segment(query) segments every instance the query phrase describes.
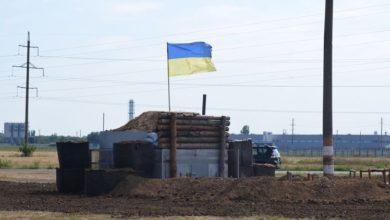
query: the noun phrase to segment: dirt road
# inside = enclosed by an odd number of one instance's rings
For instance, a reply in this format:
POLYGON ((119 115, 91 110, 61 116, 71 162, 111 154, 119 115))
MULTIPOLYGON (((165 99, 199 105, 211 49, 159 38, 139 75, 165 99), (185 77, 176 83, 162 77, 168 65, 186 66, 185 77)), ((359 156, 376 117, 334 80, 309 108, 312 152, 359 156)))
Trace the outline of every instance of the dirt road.
POLYGON ((0 169, 0 180, 3 181, 24 182, 45 183, 55 183, 55 169, 0 169))

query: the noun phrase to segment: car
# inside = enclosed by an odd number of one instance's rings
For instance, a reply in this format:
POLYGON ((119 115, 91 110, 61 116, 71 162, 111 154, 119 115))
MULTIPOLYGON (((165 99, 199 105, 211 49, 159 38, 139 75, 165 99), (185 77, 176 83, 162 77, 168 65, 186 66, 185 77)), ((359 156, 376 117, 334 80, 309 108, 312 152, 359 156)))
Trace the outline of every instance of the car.
POLYGON ((264 164, 272 164, 279 168, 281 164, 282 163, 280 154, 277 148, 274 144, 270 143, 253 143, 252 151, 253 159, 255 163, 264 164))

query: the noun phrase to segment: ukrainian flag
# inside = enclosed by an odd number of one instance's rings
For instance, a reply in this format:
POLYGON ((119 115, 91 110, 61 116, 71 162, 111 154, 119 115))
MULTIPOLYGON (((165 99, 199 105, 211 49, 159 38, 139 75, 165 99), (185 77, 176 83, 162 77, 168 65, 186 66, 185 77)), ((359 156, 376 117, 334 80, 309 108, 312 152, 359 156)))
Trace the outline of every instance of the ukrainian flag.
POLYGON ((204 42, 192 42, 194 43, 167 44, 168 62, 168 72, 169 76, 188 75, 201 72, 209 72, 216 71, 215 67, 211 60, 211 55, 212 47, 208 44, 204 42))

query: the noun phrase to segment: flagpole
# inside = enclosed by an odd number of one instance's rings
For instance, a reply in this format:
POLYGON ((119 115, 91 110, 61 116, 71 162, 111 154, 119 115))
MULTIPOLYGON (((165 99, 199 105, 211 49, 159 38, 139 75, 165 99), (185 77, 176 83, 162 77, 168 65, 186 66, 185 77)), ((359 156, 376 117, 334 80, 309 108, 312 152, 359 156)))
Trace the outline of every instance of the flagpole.
POLYGON ((171 112, 171 107, 170 92, 170 81, 169 70, 169 66, 168 51, 168 42, 167 45, 167 70, 168 86, 168 102, 169 112, 171 112))

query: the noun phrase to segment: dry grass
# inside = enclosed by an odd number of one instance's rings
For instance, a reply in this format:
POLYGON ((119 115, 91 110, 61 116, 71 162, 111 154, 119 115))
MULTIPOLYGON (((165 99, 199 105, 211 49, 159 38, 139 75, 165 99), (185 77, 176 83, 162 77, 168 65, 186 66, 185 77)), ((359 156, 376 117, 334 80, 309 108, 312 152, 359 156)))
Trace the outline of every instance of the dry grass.
MULTIPOLYGON (((16 147, 14 148, 4 147, 0 149, 0 168, 38 169, 52 169, 58 166, 58 160, 57 153, 55 148, 38 148, 32 157, 21 157, 21 154, 16 147)), ((335 160, 335 171, 347 171, 351 169, 362 170, 366 170, 369 168, 381 169, 386 168, 390 168, 390 158, 378 158, 369 157, 371 158, 361 157, 337 157, 335 160)), ((322 157, 287 156, 282 156, 282 170, 301 171, 317 171, 322 170, 322 157)))
POLYGON ((31 169, 52 169, 58 166, 58 159, 56 150, 40 149, 38 148, 36 152, 34 152, 33 156, 29 157, 22 157, 20 152, 15 148, 1 148, 0 153, 0 168, 8 168, 31 169))
MULTIPOLYGON (((123 219, 119 216, 115 216, 99 214, 90 214, 68 213, 49 212, 35 211, 0 211, 0 220, 13 219, 25 219, 40 220, 56 219, 60 220, 67 219, 81 220, 88 219, 100 220, 101 219, 123 219)), ((237 220, 260 220, 265 219, 282 220, 287 218, 276 216, 263 216, 241 217, 222 217, 200 216, 172 216, 170 217, 137 217, 125 218, 128 219, 153 220, 237 220)))
MULTIPOLYGON (((351 169, 360 170, 366 170, 370 168, 373 169, 373 168, 377 169, 390 168, 390 158, 376 158, 354 157, 349 158, 345 157, 335 157, 335 171, 347 171, 351 169)), ((282 170, 309 171, 313 171, 322 170, 322 157, 307 157, 287 156, 283 156, 282 159, 282 170)))

